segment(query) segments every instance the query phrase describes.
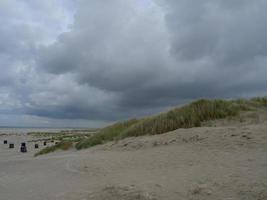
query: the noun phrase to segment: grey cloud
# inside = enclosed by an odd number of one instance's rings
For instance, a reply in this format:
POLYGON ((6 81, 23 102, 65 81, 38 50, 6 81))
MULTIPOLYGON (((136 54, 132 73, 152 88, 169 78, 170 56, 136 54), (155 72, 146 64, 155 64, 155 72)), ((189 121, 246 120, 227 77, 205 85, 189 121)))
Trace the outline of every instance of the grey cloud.
POLYGON ((139 82, 145 82, 155 76, 155 71, 165 64, 163 61, 167 47, 166 39, 161 30, 161 24, 150 24, 156 20, 148 16, 138 16, 132 5, 130 6, 123 2, 117 0, 109 3, 101 1, 83 1, 76 16, 76 20, 73 26, 73 31, 62 34, 59 38, 58 42, 51 46, 44 48, 40 58, 40 65, 49 72, 56 73, 72 72, 77 74, 77 81, 107 90, 118 90, 133 87, 139 82))
MULTIPOLYGON (((37 90, 43 89, 40 86, 47 75, 39 73, 35 66, 35 59, 38 47, 41 44, 46 44, 54 40, 59 30, 66 26, 61 19, 60 22, 60 26, 56 26, 58 22, 55 18, 58 12, 56 5, 53 9, 42 9, 41 2, 35 4, 40 6, 40 10, 36 13, 31 6, 33 2, 27 1, 5 0, 0 0, 0 21, 1 25, 0 30, 0 120, 0 125, 9 123, 9 125, 18 125, 12 120, 15 118, 21 119, 22 114, 27 112, 28 107, 26 106, 31 104, 29 96, 37 90), (57 27, 56 32, 55 30, 51 31, 52 26, 57 27), (50 16, 46 14, 50 12, 50 16)), ((57 1, 53 1, 55 5, 57 1)))
MULTIPOLYGON (((51 21, 50 16, 41 23, 41 29, 37 29, 30 23, 26 23, 22 26, 8 22, 10 27, 17 27, 18 37, 8 29, 0 29, 3 36, 0 39, 0 52, 5 60, 1 58, 0 62, 14 66, 13 71, 5 69, 3 74, 10 75, 16 80, 15 84, 9 82, 0 75, 0 83, 11 86, 8 92, 21 101, 20 111, 31 115, 58 119, 84 119, 110 121, 132 117, 136 117, 154 113, 184 102, 201 97, 218 98, 247 97, 253 95, 263 95, 267 93, 265 73, 267 75, 267 40, 266 1, 234 0, 230 1, 220 0, 160 0, 134 1, 115 0, 111 1, 95 0, 80 0, 78 1, 68 1, 67 5, 62 1, 58 1, 67 6, 67 10, 55 9, 51 17, 57 22, 66 12, 70 12, 70 5, 74 2, 77 9, 71 26, 66 29, 66 23, 72 21, 68 15, 63 27, 57 23, 49 25, 51 21), (41 38, 35 35, 41 30, 46 30, 41 38), (13 56, 16 62, 11 61, 5 58, 13 56), (59 32, 57 28, 65 31, 53 39, 59 32), (21 61, 25 66, 20 69, 21 61)), ((28 9, 36 9, 45 12, 54 7, 56 1, 49 1, 38 4, 32 1, 27 1, 28 9)), ((32 12, 40 20, 43 16, 32 12)))
MULTIPOLYGON (((257 56, 265 58, 267 51, 265 9, 267 5, 264 1, 239 1, 203 0, 199 1, 177 0, 164 0, 152 2, 152 8, 148 9, 143 13, 139 11, 136 3, 118 0, 107 3, 102 1, 80 1, 73 26, 71 31, 63 34, 59 37, 57 42, 50 46, 44 47, 40 54, 39 63, 42 69, 50 73, 59 74, 72 73, 76 84, 91 86, 118 96, 117 101, 112 102, 116 107, 103 109, 96 107, 102 114, 114 109, 113 115, 116 119, 116 112, 126 116, 135 115, 132 113, 146 113, 141 110, 154 110, 177 104, 186 100, 202 97, 219 97, 248 96, 256 91, 261 92, 265 90, 263 85, 267 83, 261 74, 267 72, 265 68, 256 61, 257 56), (248 77, 251 72, 253 78, 248 77)), ((102 118, 91 109, 92 115, 102 118)))
POLYGON ((194 59, 198 59, 205 56, 211 56, 217 65, 223 65, 225 68, 227 64, 233 67, 240 64, 245 64, 258 55, 266 56, 267 51, 266 34, 267 36, 266 15, 264 12, 267 6, 266 1, 241 1, 237 0, 231 1, 226 1, 218 0, 214 1, 208 0, 196 2, 192 0, 188 0, 172 1, 165 1, 166 17, 166 23, 170 31, 172 40, 171 45, 172 51, 178 58, 182 58, 190 60, 194 59))

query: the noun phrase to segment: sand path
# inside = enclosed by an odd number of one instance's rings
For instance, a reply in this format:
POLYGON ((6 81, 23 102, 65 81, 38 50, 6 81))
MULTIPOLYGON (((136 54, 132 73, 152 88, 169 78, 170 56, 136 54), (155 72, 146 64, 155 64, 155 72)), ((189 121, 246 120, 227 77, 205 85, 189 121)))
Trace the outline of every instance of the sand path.
MULTIPOLYGON (((32 156, 35 150, 31 149, 27 154, 18 153, 16 149, 11 150, 0 144, 0 200, 57 200, 87 200, 105 200, 166 199, 170 200, 185 199, 254 199, 263 200, 267 199, 267 123, 258 124, 235 127, 224 127, 184 129, 177 130, 163 135, 126 139, 117 143, 111 143, 83 151, 77 151, 59 152, 35 158, 32 156)), ((17 142, 23 139, 19 136, 13 137, 17 142)))

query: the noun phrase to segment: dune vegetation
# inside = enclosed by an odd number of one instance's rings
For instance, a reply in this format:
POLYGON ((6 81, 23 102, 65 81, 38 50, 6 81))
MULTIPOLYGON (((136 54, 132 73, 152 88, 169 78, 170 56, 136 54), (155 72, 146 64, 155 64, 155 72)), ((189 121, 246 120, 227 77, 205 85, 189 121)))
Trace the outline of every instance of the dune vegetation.
POLYGON ((59 143, 52 146, 47 147, 38 152, 34 155, 35 157, 41 155, 57 151, 58 150, 68 150, 73 147, 73 143, 70 141, 63 141, 59 142, 59 143))
POLYGON ((114 139, 118 136, 119 133, 123 132, 135 124, 136 124, 142 120, 134 119, 129 120, 124 122, 118 122, 112 125, 106 127, 102 129, 97 133, 91 136, 90 138, 82 140, 76 144, 75 148, 80 149, 87 148, 93 146, 104 143, 106 141, 110 141, 114 139))
POLYGON ((93 135, 90 138, 84 139, 77 143, 75 146, 78 150, 91 147, 97 145, 102 144, 106 142, 114 140, 119 140, 128 137, 133 137, 145 135, 150 135, 161 134, 181 128, 185 128, 200 127, 202 123, 211 120, 220 119, 224 118, 237 116, 240 112, 245 111, 256 109, 259 107, 267 106, 267 97, 258 97, 248 100, 244 99, 230 100, 213 100, 201 99, 193 102, 187 105, 175 108, 167 112, 159 114, 154 116, 137 119, 132 119, 128 121, 122 122, 118 122, 110 126, 104 128, 93 135))

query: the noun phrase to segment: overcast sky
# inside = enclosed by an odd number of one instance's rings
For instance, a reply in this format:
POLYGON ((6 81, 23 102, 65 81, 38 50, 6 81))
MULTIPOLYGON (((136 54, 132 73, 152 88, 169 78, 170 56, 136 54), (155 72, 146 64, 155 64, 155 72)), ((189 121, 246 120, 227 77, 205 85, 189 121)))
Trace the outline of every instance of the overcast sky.
POLYGON ((108 0, 0 0, 0 126, 100 126, 118 120, 142 116, 162 111, 169 108, 201 97, 212 98, 231 98, 267 95, 267 0, 108 0))

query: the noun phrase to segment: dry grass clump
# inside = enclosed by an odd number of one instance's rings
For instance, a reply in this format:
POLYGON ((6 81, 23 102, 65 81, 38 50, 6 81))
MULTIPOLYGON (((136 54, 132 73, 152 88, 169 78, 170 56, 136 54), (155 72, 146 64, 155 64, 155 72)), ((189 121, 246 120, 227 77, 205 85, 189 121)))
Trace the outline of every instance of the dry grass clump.
POLYGON ((70 141, 62 141, 57 144, 52 146, 50 146, 45 148, 38 152, 34 155, 35 157, 41 155, 53 152, 59 150, 67 150, 73 147, 73 143, 70 141))

